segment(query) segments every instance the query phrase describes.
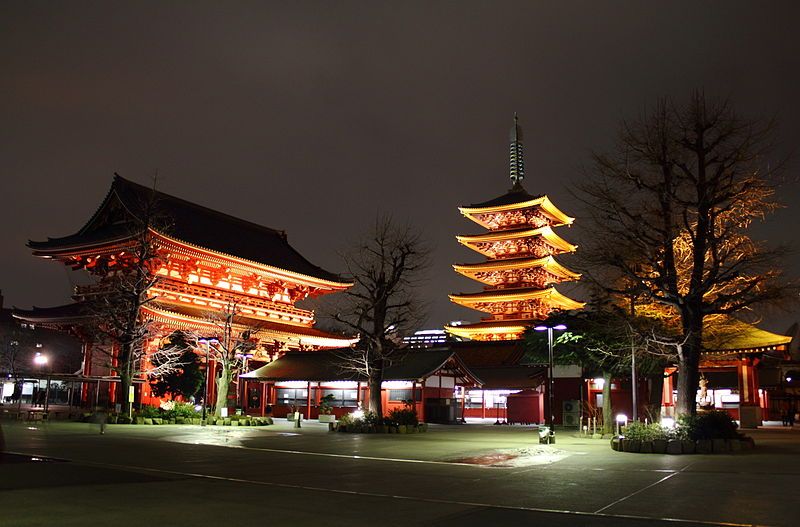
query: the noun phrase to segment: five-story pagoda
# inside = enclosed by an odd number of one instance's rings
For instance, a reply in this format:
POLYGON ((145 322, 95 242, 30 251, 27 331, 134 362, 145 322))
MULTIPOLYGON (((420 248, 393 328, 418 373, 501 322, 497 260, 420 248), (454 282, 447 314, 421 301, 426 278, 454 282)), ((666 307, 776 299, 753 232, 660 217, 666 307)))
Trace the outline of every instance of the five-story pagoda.
POLYGON ((560 254, 573 252, 577 248, 555 233, 554 228, 571 224, 574 219, 561 212, 545 195, 533 196, 523 188, 524 168, 522 131, 515 116, 510 135, 510 178, 513 186, 506 194, 485 202, 458 208, 462 214, 490 231, 479 235, 456 236, 459 242, 487 257, 485 262, 453 265, 454 269, 460 274, 484 284, 484 291, 449 295, 452 302, 489 314, 478 323, 446 327, 447 331, 457 336, 477 340, 518 340, 527 327, 547 317, 555 309, 569 310, 583 307, 582 303, 575 301, 560 293, 554 286, 561 282, 579 279, 579 275, 562 266, 554 257, 560 254))

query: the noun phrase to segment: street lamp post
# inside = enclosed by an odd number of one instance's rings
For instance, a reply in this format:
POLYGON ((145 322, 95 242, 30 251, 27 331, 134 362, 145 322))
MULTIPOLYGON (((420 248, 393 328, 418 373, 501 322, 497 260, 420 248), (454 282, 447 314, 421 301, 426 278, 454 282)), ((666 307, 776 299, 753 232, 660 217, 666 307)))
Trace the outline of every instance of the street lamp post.
POLYGON ((553 347, 554 349, 553 330, 563 331, 567 328, 563 323, 555 326, 547 326, 541 325, 534 328, 537 331, 547 331, 548 341, 548 416, 547 423, 549 431, 548 443, 552 444, 555 443, 554 420, 554 412, 553 407, 554 395, 553 391, 554 385, 553 372, 554 364, 553 347))
MULTIPOLYGON (((36 352, 33 361, 38 367, 39 378, 41 377, 42 367, 48 363, 48 357, 39 352, 36 352)), ((46 396, 46 400, 49 395, 49 375, 47 381, 46 396)), ((37 381, 37 390, 36 394, 35 399, 38 399, 38 389, 40 378, 37 381)), ((46 412, 47 401, 45 400, 44 406, 46 412)))

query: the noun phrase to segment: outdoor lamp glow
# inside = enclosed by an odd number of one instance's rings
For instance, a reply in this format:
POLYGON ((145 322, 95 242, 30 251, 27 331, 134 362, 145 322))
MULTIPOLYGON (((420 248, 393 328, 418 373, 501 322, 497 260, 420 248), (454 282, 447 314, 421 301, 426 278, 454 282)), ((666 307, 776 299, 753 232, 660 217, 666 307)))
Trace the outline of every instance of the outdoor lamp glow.
POLYGON ((618 423, 627 423, 628 419, 628 416, 624 414, 618 414, 616 417, 617 424, 618 423))
POLYGON ((37 352, 33 360, 34 363, 40 366, 47 364, 48 360, 47 356, 41 354, 41 353, 37 352))
POLYGON ((661 420, 661 424, 663 427, 670 428, 674 428, 675 426, 675 420, 671 418, 662 418, 661 420))
POLYGON ((603 378, 595 378, 594 380, 593 378, 593 383, 598 387, 602 389, 603 388, 605 383, 605 379, 603 378))
POLYGON ((364 417, 364 411, 360 409, 357 410, 351 413, 354 419, 360 419, 364 417))

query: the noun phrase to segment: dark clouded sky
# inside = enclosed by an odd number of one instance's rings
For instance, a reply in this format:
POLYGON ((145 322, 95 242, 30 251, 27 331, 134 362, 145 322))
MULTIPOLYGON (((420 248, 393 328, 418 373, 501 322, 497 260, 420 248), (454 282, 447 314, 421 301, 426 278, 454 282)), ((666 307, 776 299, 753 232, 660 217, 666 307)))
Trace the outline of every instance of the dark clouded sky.
MULTIPOLYGON (((456 318, 478 319, 479 314, 448 303, 448 292, 476 290, 477 285, 451 271, 450 263, 479 259, 455 241, 454 235, 479 230, 457 212, 457 205, 493 198, 508 189, 507 134, 515 110, 525 130, 526 186, 530 193, 544 193, 580 223, 580 210, 567 190, 579 178, 590 151, 609 149, 620 118, 634 116, 660 96, 685 97, 697 86, 710 95, 730 96, 743 114, 778 117, 780 156, 796 150, 800 131, 799 7, 796 2, 263 2, 4 2, 0 6, 0 284, 8 306, 53 305, 68 300, 70 279, 58 265, 31 257, 25 240, 72 234, 91 215, 106 193, 114 172, 146 184, 158 170, 160 190, 258 223, 288 231, 290 242, 312 261, 335 272, 343 269, 336 252, 367 228, 378 210, 419 224, 435 249, 432 281, 423 293, 431 303, 430 326, 456 318)), ((781 193, 786 207, 757 232, 775 242, 793 241, 800 220, 799 189, 793 184, 781 193)), ((781 329, 794 315, 767 319, 766 327, 781 329)), ((800 275, 800 257, 790 261, 790 271, 800 275)))

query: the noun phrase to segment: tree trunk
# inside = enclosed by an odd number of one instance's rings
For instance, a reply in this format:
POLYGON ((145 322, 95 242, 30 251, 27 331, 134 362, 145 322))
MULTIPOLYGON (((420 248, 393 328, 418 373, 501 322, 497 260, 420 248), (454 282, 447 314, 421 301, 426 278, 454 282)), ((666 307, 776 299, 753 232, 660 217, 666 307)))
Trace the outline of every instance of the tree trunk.
POLYGON ((699 364, 702 347, 702 316, 699 321, 689 321, 689 337, 684 345, 679 358, 679 368, 677 388, 676 415, 696 415, 696 398, 699 381, 699 364))
POLYGON ((368 379, 369 397, 368 410, 376 414, 380 417, 383 417, 381 390, 382 378, 375 374, 368 379))
POLYGON ((611 391, 612 379, 612 374, 604 370, 603 375, 604 382, 603 387, 603 434, 614 434, 614 422, 611 391))
POLYGON ((663 372, 653 375, 649 377, 649 388, 647 410, 647 417, 653 422, 660 422, 662 404, 664 380, 663 372))
POLYGON ((121 405, 122 412, 131 416, 132 410, 132 402, 129 401, 129 394, 133 376, 133 368, 131 362, 133 359, 133 355, 130 344, 117 347, 118 352, 117 361, 117 370, 120 380, 118 387, 117 400, 121 405))
POLYGON ((123 369, 123 370, 119 372, 120 381, 118 385, 117 400, 121 405, 122 413, 130 415, 132 406, 132 402, 129 399, 130 388, 132 385, 132 376, 128 372, 123 369))
POLYGON ((222 367, 221 374, 216 380, 217 393, 216 394, 216 400, 214 414, 216 417, 220 417, 222 412, 221 411, 223 407, 227 407, 228 394, 231 378, 230 371, 226 368, 222 367))

